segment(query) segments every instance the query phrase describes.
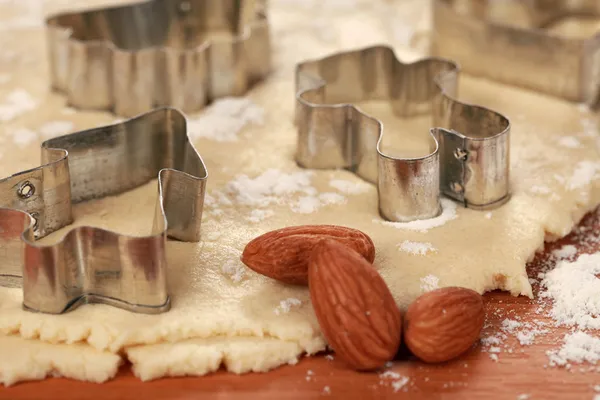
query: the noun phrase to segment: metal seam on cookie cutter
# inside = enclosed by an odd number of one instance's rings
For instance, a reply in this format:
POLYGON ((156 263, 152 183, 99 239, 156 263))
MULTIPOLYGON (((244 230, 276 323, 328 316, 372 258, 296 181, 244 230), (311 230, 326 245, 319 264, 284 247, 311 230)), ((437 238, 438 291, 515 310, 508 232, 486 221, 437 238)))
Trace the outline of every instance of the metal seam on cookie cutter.
POLYGON ((595 107, 598 101, 600 82, 600 31, 586 37, 568 37, 543 29, 562 18, 574 15, 600 15, 600 5, 597 1, 577 2, 565 0, 538 1, 524 0, 487 1, 475 0, 433 0, 432 51, 434 55, 456 59, 467 73, 522 87, 595 107))
POLYGON ((383 45, 339 53, 323 58, 298 64, 296 70, 296 123, 298 131, 296 160, 301 167, 316 169, 346 168, 360 177, 378 186, 380 212, 385 219, 401 222, 435 217, 441 212, 439 192, 473 209, 489 209, 505 203, 509 198, 509 120, 501 114, 479 106, 462 103, 454 99, 458 84, 458 66, 449 60, 429 58, 406 64, 399 61, 392 49, 383 45), (433 126, 445 127, 430 129, 430 154, 416 158, 404 158, 387 155, 382 151, 383 124, 351 104, 362 100, 388 100, 395 114, 405 116, 432 113, 433 126))
POLYGON ((151 0, 145 2, 116 7, 53 15, 46 19, 51 80, 53 88, 66 94, 70 105, 84 109, 111 110, 119 115, 130 117, 157 107, 172 106, 187 112, 197 111, 214 99, 225 96, 238 96, 244 94, 249 86, 268 74, 271 65, 269 27, 264 10, 264 0, 151 0))
POLYGON ((166 236, 185 241, 199 241, 207 171, 202 159, 189 141, 185 116, 176 109, 162 107, 121 123, 87 130, 47 140, 42 145, 42 166, 15 174, 0 181, 0 285, 18 287, 22 282, 24 307, 29 310, 55 314, 68 311, 83 303, 104 303, 131 311, 145 313, 159 313, 170 309, 170 299, 167 292, 166 236), (134 237, 88 226, 74 227, 63 238, 51 245, 36 244, 34 239, 43 237, 73 222, 71 204, 125 192, 158 177, 158 196, 152 228, 148 236, 134 237))

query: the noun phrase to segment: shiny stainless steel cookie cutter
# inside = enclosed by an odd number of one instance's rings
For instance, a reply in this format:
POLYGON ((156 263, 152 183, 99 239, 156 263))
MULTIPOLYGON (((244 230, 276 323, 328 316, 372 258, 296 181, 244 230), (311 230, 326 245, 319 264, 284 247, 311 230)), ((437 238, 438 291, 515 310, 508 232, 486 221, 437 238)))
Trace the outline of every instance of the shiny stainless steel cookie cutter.
POLYGON ((265 4, 258 0, 151 0, 145 2, 110 8, 55 15, 47 18, 50 71, 53 88, 65 93, 71 106, 84 109, 111 110, 120 115, 129 117, 162 106, 173 106, 188 112, 197 111, 214 99, 225 96, 236 96, 245 93, 249 86, 264 77, 271 69, 269 27, 263 8, 265 4))
POLYGON ((592 106, 597 103, 600 85, 600 31, 588 37, 567 37, 544 29, 565 17, 576 15, 600 15, 600 8, 597 1, 548 0, 544 1, 518 0, 489 1, 484 0, 433 0, 432 54, 457 60, 465 72, 559 97, 592 106))
POLYGON ((380 214, 387 220, 401 222, 435 217, 441 212, 440 192, 470 208, 487 209, 499 206, 509 199, 509 120, 500 114, 482 107, 462 103, 454 99, 457 89, 459 69, 455 63, 444 59, 428 58, 409 64, 400 62, 391 48, 378 46, 336 54, 325 58, 300 63, 296 69, 296 124, 298 128, 298 139, 296 159, 300 166, 308 168, 346 168, 369 182, 378 184, 380 214), (351 103, 365 100, 388 100, 394 112, 399 116, 410 116, 431 112, 434 126, 446 127, 430 129, 430 154, 416 158, 403 158, 386 155, 380 147, 384 128, 380 121, 363 113, 351 103))
POLYGON ((165 108, 155 110, 118 124, 91 129, 47 140, 42 145, 42 166, 0 180, 0 231, 0 285, 23 287, 23 304, 26 309, 48 313, 64 313, 83 303, 103 303, 139 313, 157 313, 169 310, 170 300, 167 291, 166 236, 185 241, 199 241, 207 171, 202 159, 188 139, 185 116, 176 109, 165 108), (72 228, 61 240, 51 245, 42 245, 33 241, 72 223, 72 204, 121 193, 144 184, 158 176, 158 198, 152 228, 147 236, 135 237, 86 226, 72 228))

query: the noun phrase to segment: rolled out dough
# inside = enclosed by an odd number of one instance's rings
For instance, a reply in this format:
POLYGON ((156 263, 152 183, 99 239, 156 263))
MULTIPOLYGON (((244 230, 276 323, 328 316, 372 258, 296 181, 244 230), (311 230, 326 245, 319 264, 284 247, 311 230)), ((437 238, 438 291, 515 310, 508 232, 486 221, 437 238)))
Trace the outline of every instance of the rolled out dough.
MULTIPOLYGON (((414 60, 419 54, 405 46, 412 34, 427 26, 427 3, 418 1, 371 1, 271 0, 270 15, 273 29, 274 71, 270 79, 251 90, 246 99, 229 99, 190 117, 195 144, 207 164, 210 174, 201 243, 168 242, 169 288, 173 303, 172 311, 161 315, 138 315, 102 305, 87 305, 60 317, 23 312, 19 289, 0 288, 0 382, 6 384, 54 375, 101 382, 114 376, 122 357, 128 357, 141 380, 178 375, 202 375, 223 366, 232 372, 264 371, 286 363, 294 363, 301 354, 321 351, 326 347, 313 314, 306 288, 281 285, 246 269, 238 259, 247 241, 269 230, 296 224, 322 223, 339 224, 360 229, 371 236, 377 248, 375 264, 403 308, 421 293, 434 287, 459 285, 481 292, 502 288, 516 295, 532 296, 524 266, 545 241, 566 235, 577 221, 600 202, 598 139, 595 118, 576 105, 523 90, 463 76, 460 87, 461 99, 498 110, 511 118, 512 200, 501 208, 488 213, 464 209, 446 200, 442 217, 409 225, 383 223, 377 211, 377 190, 347 171, 306 171, 294 163, 296 133, 293 126, 293 68, 299 60, 323 56, 335 51, 382 43, 397 44, 400 58, 414 60)), ((112 122, 116 117, 104 112, 74 112, 65 107, 65 97, 49 92, 42 18, 44 10, 64 8, 65 2, 0 1, 0 131, 0 176, 38 165, 39 145, 44 138, 112 122)), ((140 235, 150 228, 156 191, 156 181, 122 195, 77 206, 76 224, 89 224, 140 235)), ((360 106, 384 120, 389 145, 399 151, 416 151, 424 145, 429 125, 424 117, 409 121, 394 120, 384 104, 371 103, 360 106)), ((64 229, 43 240, 52 241, 66 234, 64 229)), ((71 6, 93 3, 86 0, 71 6)))

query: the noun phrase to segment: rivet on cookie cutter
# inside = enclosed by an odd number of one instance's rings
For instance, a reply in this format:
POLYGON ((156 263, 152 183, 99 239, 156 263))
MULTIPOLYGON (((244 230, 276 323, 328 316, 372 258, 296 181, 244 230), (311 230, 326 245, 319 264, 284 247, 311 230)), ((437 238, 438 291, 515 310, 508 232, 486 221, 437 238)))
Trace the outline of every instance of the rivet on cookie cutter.
POLYGON ((600 15, 596 2, 581 2, 565 0, 541 1, 506 0, 498 1, 463 0, 433 0, 433 19, 432 50, 435 55, 457 60, 465 71, 473 75, 485 77, 504 83, 518 86, 592 106, 596 105, 600 92, 600 31, 585 37, 568 37, 544 29, 562 18, 574 15, 600 15))
POLYGON ((185 116, 176 109, 164 108, 152 111, 122 123, 83 131, 47 140, 42 145, 42 166, 0 180, 0 212, 0 285, 23 287, 23 304, 26 309, 48 313, 64 313, 83 303, 103 303, 139 313, 157 313, 169 310, 170 302, 166 287, 167 269, 165 250, 167 236, 184 241, 199 241, 207 171, 202 159, 188 139, 185 116), (55 244, 43 245, 34 241, 73 222, 71 205, 75 203, 121 193, 144 184, 158 176, 158 199, 152 228, 147 236, 135 237, 86 226, 74 228, 55 244))
POLYGON ((428 58, 409 64, 400 62, 391 48, 379 46, 341 53, 324 58, 299 64, 296 70, 296 124, 298 128, 297 162, 304 168, 346 168, 366 180, 378 185, 380 212, 385 219, 401 222, 435 217, 441 212, 440 193, 475 209, 487 209, 499 206, 509 199, 509 120, 500 114, 482 107, 462 103, 454 99, 457 88, 459 70, 456 64, 444 59, 428 58), (388 100, 393 110, 399 117, 431 113, 434 125, 442 127, 430 129, 430 154, 416 158, 393 157, 383 152, 381 143, 384 126, 380 121, 363 113, 351 103, 366 100, 388 100))
POLYGON ((150 0, 150 1, 117 7, 54 15, 47 19, 50 68, 52 87, 66 94, 70 105, 84 109, 111 110, 120 115, 129 117, 148 111, 154 107, 173 106, 188 112, 197 111, 215 98, 241 95, 255 82, 263 78, 270 71, 270 49, 269 26, 259 0, 150 0))

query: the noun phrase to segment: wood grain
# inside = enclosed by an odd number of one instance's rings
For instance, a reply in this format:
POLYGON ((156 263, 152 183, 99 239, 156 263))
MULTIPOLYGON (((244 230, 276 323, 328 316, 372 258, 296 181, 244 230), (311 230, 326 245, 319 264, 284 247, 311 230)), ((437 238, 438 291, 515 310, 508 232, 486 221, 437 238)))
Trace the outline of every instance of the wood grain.
MULTIPOLYGON (((391 370, 409 378, 409 382, 396 393, 389 380, 383 379, 376 373, 357 373, 349 370, 338 360, 318 356, 304 359, 295 366, 286 366, 267 373, 238 376, 220 371, 205 377, 172 378, 143 383, 133 376, 128 365, 122 367, 116 379, 103 384, 93 384, 58 378, 21 383, 9 388, 0 388, 0 399, 163 399, 195 399, 207 397, 223 400, 255 398, 259 399, 368 398, 452 399, 516 399, 521 395, 529 395, 529 399, 594 399, 594 385, 600 384, 600 373, 588 371, 589 365, 582 365, 584 372, 577 365, 569 370, 563 368, 545 367, 548 362, 546 351, 558 348, 564 335, 570 329, 553 327, 550 334, 536 338, 533 345, 523 347, 511 335, 502 344, 512 349, 512 353, 502 351, 497 362, 479 344, 461 358, 441 365, 427 365, 412 358, 402 349, 391 370)), ((548 317, 536 313, 540 302, 522 297, 514 297, 502 291, 485 294, 487 324, 482 336, 497 333, 504 318, 518 318, 522 321, 549 321, 548 317)), ((575 244, 580 254, 600 251, 600 215, 594 212, 585 217, 573 233, 557 242, 547 244, 545 249, 528 267, 529 276, 535 276, 545 266, 551 265, 549 261, 551 252, 565 244, 575 244)), ((534 284, 534 293, 540 289, 534 284)))

